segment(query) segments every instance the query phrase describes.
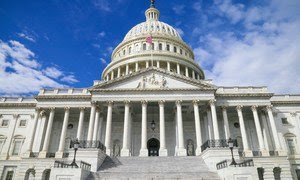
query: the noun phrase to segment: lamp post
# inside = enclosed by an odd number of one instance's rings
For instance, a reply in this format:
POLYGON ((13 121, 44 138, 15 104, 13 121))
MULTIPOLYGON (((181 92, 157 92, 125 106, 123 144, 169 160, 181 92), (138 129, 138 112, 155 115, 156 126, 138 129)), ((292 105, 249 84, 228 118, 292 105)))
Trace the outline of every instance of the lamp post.
POLYGON ((153 120, 152 119, 151 126, 152 131, 156 130, 155 129, 155 121, 153 120))
POLYGON ((231 151, 232 161, 230 165, 236 165, 237 163, 235 161, 233 154, 234 141, 230 138, 228 140, 228 144, 231 151))
POLYGON ((77 138, 76 139, 74 143, 74 147, 73 145, 74 149, 74 156, 73 160, 71 164, 72 168, 74 166, 78 168, 78 165, 76 163, 76 153, 79 147, 79 143, 80 144, 77 138))

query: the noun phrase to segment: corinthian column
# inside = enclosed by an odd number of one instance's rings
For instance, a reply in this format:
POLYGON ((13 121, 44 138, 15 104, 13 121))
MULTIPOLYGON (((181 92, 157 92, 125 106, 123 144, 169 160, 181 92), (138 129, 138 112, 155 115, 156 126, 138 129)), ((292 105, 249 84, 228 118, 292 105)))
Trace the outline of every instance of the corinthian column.
POLYGON ((142 101, 142 122, 141 139, 141 143, 140 156, 148 156, 147 141, 147 101, 142 101))
POLYGON ((158 102, 159 106, 159 115, 160 119, 159 117, 160 123, 160 143, 159 156, 167 156, 168 154, 166 147, 165 134, 165 121, 164 108, 164 104, 165 102, 164 101, 160 101, 158 102))
POLYGON ((230 137, 230 131, 228 119, 227 112, 227 107, 222 106, 224 107, 222 107, 222 112, 224 124, 225 135, 226 139, 229 139, 230 137))
POLYGON ((129 117, 130 103, 129 101, 125 101, 124 119, 124 123, 123 138, 123 146, 121 150, 121 156, 129 156, 130 154, 128 147, 129 142, 128 144, 129 127, 129 117))
POLYGON ((55 112, 55 108, 51 108, 49 118, 47 127, 45 136, 44 141, 43 147, 41 152, 39 153, 39 157, 42 158, 46 158, 47 154, 50 141, 50 139, 52 128, 53 121, 55 112))
POLYGON ((58 158, 62 158, 63 156, 63 154, 65 146, 65 142, 67 130, 68 123, 69 117, 70 108, 68 107, 65 108, 65 113, 64 117, 63 124, 61 132, 61 134, 60 138, 58 151, 56 153, 55 157, 58 158))
POLYGON ((244 150, 245 156, 252 156, 252 151, 249 150, 248 140, 247 139, 247 135, 245 127, 245 125, 242 112, 242 107, 244 106, 239 105, 241 106, 237 106, 236 108, 238 115, 240 126, 242 138, 244 150))
POLYGON ((259 120, 257 109, 258 106, 252 106, 251 108, 252 110, 255 124, 256 130, 257 135, 259 144, 259 148, 263 156, 267 156, 270 154, 266 151, 265 147, 262 134, 261 126, 259 120))
POLYGON ((213 125, 214 135, 215 140, 219 140, 220 139, 219 136, 219 131, 217 117, 215 105, 215 100, 210 100, 209 103, 211 108, 212 120, 213 125))
POLYGON ((78 140, 82 140, 82 131, 84 119, 85 108, 83 107, 84 108, 80 108, 79 123, 78 123, 77 138, 78 140))
POLYGON ((100 115, 100 111, 99 106, 96 110, 95 117, 94 127, 93 132, 93 141, 97 141, 98 137, 97 137, 99 129, 99 123, 100 115))
POLYGON ((108 102, 107 116, 106 127, 105 142, 106 150, 106 154, 110 156, 111 154, 111 137, 112 121, 112 114, 113 102, 111 101, 108 102))
POLYGON ((196 137, 197 145, 196 152, 196 156, 199 156, 201 153, 201 147, 202 143, 201 132, 200 119, 199 112, 199 108, 198 104, 199 102, 200 101, 196 100, 194 102, 193 100, 194 111, 195 125, 196 137))
POLYGON ((88 130, 87 141, 91 141, 93 137, 93 130, 95 118, 96 104, 97 103, 93 101, 92 103, 91 101, 91 110, 89 123, 88 130))
POLYGON ((178 150, 177 155, 180 156, 186 156, 187 154, 186 150, 184 146, 184 136, 183 127, 182 114, 182 110, 181 105, 182 101, 176 101, 177 112, 177 116, 178 132, 178 150))

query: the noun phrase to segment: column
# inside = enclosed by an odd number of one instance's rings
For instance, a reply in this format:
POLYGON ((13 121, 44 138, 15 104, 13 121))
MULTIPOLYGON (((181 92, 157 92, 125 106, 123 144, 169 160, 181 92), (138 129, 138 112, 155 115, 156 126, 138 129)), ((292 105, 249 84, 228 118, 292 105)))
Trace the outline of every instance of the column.
POLYGON ((135 71, 137 72, 139 69, 139 65, 137 61, 135 64, 135 71))
POLYGON ((132 135, 132 130, 131 132, 132 128, 132 113, 130 110, 129 115, 129 123, 128 138, 128 142, 127 140, 128 144, 129 152, 129 156, 133 155, 132 154, 132 150, 131 152, 132 148, 132 142, 131 141, 132 137, 131 139, 132 135))
POLYGON ((67 132, 67 128, 69 119, 69 115, 70 109, 69 107, 66 107, 65 110, 64 118, 61 133, 59 144, 59 146, 58 150, 55 155, 56 158, 62 158, 63 156, 65 145, 65 141, 67 132))
POLYGON ((109 81, 109 73, 106 77, 106 81, 109 81))
POLYGON ((188 67, 185 67, 185 76, 188 77, 189 77, 189 72, 188 67))
POLYGON ((44 110, 42 110, 39 115, 40 118, 38 119, 37 130, 37 131, 34 138, 33 148, 32 151, 35 152, 40 152, 42 148, 43 144, 43 140, 45 137, 47 127, 46 127, 48 118, 47 120, 46 111, 44 110))
POLYGON ((181 105, 182 101, 176 101, 177 112, 177 116, 178 132, 178 150, 177 155, 180 156, 186 156, 187 154, 184 144, 184 136, 183 127, 182 114, 182 110, 181 105))
POLYGON ((242 107, 244 107, 240 105, 236 107, 236 108, 238 115, 239 121, 241 132, 243 144, 245 156, 247 157, 252 156, 252 151, 249 150, 248 140, 247 139, 247 135, 245 127, 245 125, 242 113, 242 107))
POLYGON ((168 152, 166 148, 165 131, 165 120, 164 109, 164 105, 165 101, 160 101, 158 102, 159 106, 159 113, 160 129, 160 143, 159 156, 168 156, 168 152))
POLYGON ((127 63, 126 66, 125 75, 128 75, 129 73, 129 65, 127 63))
POLYGON ((263 139, 261 127, 257 111, 257 107, 259 106, 252 106, 251 108, 253 113, 254 121, 256 129, 257 137, 258 137, 259 147, 260 152, 261 150, 262 156, 267 156, 270 154, 266 151, 263 139))
POLYGON ((170 71, 171 71, 170 64, 170 62, 167 62, 167 70, 170 71))
POLYGON ((121 69, 122 68, 118 67, 117 73, 117 77, 118 79, 121 75, 121 69))
POLYGON ((99 124, 98 133, 97 137, 99 137, 96 139, 102 142, 104 141, 102 141, 103 127, 103 117, 100 112, 100 117, 99 124))
POLYGON ((267 119, 264 113, 266 112, 262 111, 261 114, 262 126, 263 135, 265 147, 267 151, 271 151, 270 150, 269 146, 272 146, 272 142, 270 142, 271 138, 270 139, 270 134, 267 122, 267 119))
POLYGON ((78 140, 82 140, 82 131, 83 127, 84 119, 85 108, 83 107, 79 108, 80 110, 79 120, 77 132, 77 136, 76 136, 78 140))
POLYGON ((195 125, 196 139, 197 143, 196 152, 196 156, 199 156, 201 153, 201 147, 202 143, 201 130, 200 120, 199 109, 199 105, 198 107, 199 100, 195 100, 193 101, 194 111, 195 125))
POLYGON ((207 112, 207 123, 208 129, 207 127, 208 134, 208 138, 209 140, 213 140, 214 138, 213 130, 212 119, 212 114, 210 109, 208 107, 207 112))
POLYGON ((125 101, 124 117, 124 121, 123 138, 123 145, 121 151, 121 156, 129 156, 128 140, 129 128, 129 117, 130 103, 129 101, 125 101))
POLYGON ((96 104, 97 103, 93 101, 92 103, 91 101, 91 108, 90 117, 88 130, 87 141, 91 141, 93 137, 93 130, 95 118, 96 104))
POLYGON ((160 68, 160 62, 158 61, 156 61, 157 65, 157 68, 160 68))
POLYGON ((147 141, 147 101, 142 101, 142 122, 141 139, 141 143, 140 156, 148 156, 147 141))
POLYGON ((196 71, 192 70, 192 78, 195 79, 195 72, 196 71))
POLYGON ((114 78, 114 69, 111 73, 111 80, 115 79, 114 78))
POLYGON ((146 61, 146 68, 149 68, 149 61, 146 61))
POLYGON ((105 142, 106 150, 106 154, 110 156, 111 154, 111 137, 112 121, 112 112, 113 102, 111 101, 108 102, 107 115, 106 127, 105 142))
POLYGON ((215 104, 215 100, 210 100, 209 103, 211 108, 212 120, 213 125, 214 137, 215 140, 219 140, 220 139, 219 136, 219 132, 218 123, 216 111, 215 104))
POLYGON ((226 139, 229 139, 231 137, 230 134, 230 129, 228 119, 227 111, 227 107, 223 106, 222 108, 222 112, 224 124, 225 136, 226 139))
POLYGON ((51 108, 49 118, 47 127, 45 137, 43 146, 42 150, 39 154, 39 158, 46 158, 49 146, 51 133, 52 129, 52 126, 55 113, 55 108, 51 108))
POLYGON ((267 106, 267 111, 268 115, 271 128, 273 137, 274 139, 275 146, 275 150, 279 152, 277 153, 280 155, 286 155, 286 154, 282 148, 279 141, 279 138, 275 123, 272 110, 272 106, 270 105, 271 106, 267 106))
POLYGON ((95 141, 97 141, 98 130, 99 126, 100 113, 100 109, 98 108, 96 108, 95 119, 94 127, 93 132, 93 136, 92 140, 95 141))
POLYGON ((41 109, 37 108, 36 107, 33 121, 33 127, 30 134, 29 139, 29 144, 27 150, 24 154, 23 157, 28 158, 30 157, 32 151, 34 139, 36 132, 37 128, 37 124, 39 116, 40 110, 41 109))
POLYGON ((177 74, 180 74, 180 66, 177 62, 177 74))

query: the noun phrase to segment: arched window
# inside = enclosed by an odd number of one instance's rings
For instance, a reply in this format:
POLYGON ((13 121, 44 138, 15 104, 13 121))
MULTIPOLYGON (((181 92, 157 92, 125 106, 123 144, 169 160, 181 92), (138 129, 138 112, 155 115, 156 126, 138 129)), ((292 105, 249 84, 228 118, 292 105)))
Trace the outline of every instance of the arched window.
POLYGON ((169 51, 170 51, 170 45, 168 43, 166 46, 166 50, 169 51))
POLYGON ((264 180, 264 168, 257 168, 257 169, 259 180, 264 180))
POLYGON ((180 53, 182 56, 183 52, 182 49, 180 49, 180 53))
POLYGON ((126 52, 126 51, 124 48, 123 53, 124 56, 126 52))
POLYGON ((28 169, 26 172, 25 176, 25 180, 34 180, 35 178, 35 170, 33 169, 28 169))
POLYGON ((274 179, 276 180, 280 180, 281 178, 281 168, 280 167, 276 167, 273 169, 274 179))
POLYGON ((151 49, 154 50, 154 43, 151 44, 151 49))
POLYGON ((177 48, 178 47, 174 46, 174 52, 177 53, 177 48))
POLYGON ((162 50, 162 43, 159 43, 159 50, 162 50))
POLYGON ((146 43, 144 43, 143 46, 143 50, 146 50, 146 43))
POLYGON ((45 169, 42 175, 42 180, 49 180, 50 179, 50 175, 51 169, 45 169))
POLYGON ((131 54, 131 50, 132 48, 130 46, 128 51, 130 55, 131 54))

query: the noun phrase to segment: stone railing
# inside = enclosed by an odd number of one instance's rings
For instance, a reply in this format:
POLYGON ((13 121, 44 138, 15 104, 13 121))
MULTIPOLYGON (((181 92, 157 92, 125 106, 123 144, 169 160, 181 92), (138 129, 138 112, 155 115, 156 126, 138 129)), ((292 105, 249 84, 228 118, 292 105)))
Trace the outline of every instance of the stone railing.
POLYGON ((81 88, 76 89, 70 88, 72 89, 41 89, 39 93, 39 96, 44 95, 90 95, 89 91, 87 90, 89 89, 79 89, 81 88))
MULTIPOLYGON (((201 150, 203 151, 207 149, 208 148, 227 148, 229 147, 228 142, 228 140, 226 139, 221 139, 217 140, 208 140, 201 146, 201 150)), ((234 147, 238 147, 238 144, 236 139, 232 141, 234 141, 234 147)))
POLYGON ((91 164, 87 163, 83 161, 78 161, 76 164, 76 165, 72 163, 69 163, 61 161, 55 161, 54 164, 54 168, 79 168, 90 171, 91 169, 91 164))
MULTIPOLYGON (((79 148, 84 149, 90 148, 94 148, 99 149, 103 151, 106 151, 106 147, 99 141, 93 141, 82 140, 78 141, 79 143, 79 148)), ((70 148, 73 148, 74 146, 74 142, 77 140, 71 140, 70 144, 70 148)))
POLYGON ((223 169, 229 167, 227 166, 234 167, 250 167, 254 166, 254 163, 252 159, 249 159, 244 161, 234 164, 236 165, 230 165, 231 161, 227 160, 222 161, 216 164, 217 170, 223 169))

